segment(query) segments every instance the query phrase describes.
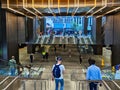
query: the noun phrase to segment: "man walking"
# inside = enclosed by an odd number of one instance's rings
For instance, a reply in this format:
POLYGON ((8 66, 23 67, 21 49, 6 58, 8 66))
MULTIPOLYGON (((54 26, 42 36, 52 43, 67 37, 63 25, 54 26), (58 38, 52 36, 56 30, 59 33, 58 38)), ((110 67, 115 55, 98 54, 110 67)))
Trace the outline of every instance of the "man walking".
POLYGON ((54 66, 53 64, 52 71, 52 80, 56 79, 55 80, 55 90, 58 90, 59 86, 58 88, 60 82, 60 90, 64 90, 64 81, 63 76, 65 69, 64 65, 60 64, 62 63, 62 58, 61 57, 57 57, 57 62, 54 66))
MULTIPOLYGON (((95 65, 95 60, 92 59, 91 58, 89 63, 90 65, 87 70, 86 77, 87 80, 102 80, 101 73, 101 71, 99 67, 95 65)), ((90 90, 97 90, 97 86, 98 82, 90 82, 89 84, 90 90)))

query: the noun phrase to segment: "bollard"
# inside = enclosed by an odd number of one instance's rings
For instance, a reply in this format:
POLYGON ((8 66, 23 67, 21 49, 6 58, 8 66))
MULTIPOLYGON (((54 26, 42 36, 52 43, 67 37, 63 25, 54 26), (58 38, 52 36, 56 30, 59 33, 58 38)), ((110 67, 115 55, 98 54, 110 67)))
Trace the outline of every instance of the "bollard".
POLYGON ((112 66, 112 72, 115 72, 115 68, 116 67, 112 66))
POLYGON ((104 67, 105 63, 104 65, 104 59, 102 58, 101 62, 101 66, 104 67))

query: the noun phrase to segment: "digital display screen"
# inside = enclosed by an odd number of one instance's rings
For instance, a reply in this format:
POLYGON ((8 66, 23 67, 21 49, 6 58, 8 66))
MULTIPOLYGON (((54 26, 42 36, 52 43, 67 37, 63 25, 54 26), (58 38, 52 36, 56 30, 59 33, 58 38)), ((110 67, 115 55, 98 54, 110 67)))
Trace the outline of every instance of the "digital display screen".
MULTIPOLYGON (((83 20, 84 22, 84 17, 82 16, 55 16, 57 17, 52 16, 49 16, 45 17, 46 26, 45 30, 45 34, 48 35, 52 32, 54 32, 55 35, 65 35, 69 33, 71 35, 72 35, 76 32, 79 33, 79 31, 82 32, 84 32, 84 24, 83 20)), ((89 26, 88 25, 88 30, 92 29, 91 28, 90 24, 88 24, 89 26)))

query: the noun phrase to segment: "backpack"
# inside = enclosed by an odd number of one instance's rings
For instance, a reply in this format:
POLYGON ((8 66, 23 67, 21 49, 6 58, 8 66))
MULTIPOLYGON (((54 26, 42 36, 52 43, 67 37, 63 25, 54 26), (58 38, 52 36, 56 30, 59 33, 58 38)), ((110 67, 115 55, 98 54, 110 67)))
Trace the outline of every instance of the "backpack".
POLYGON ((55 65, 54 69, 53 70, 53 75, 55 78, 59 78, 61 75, 61 71, 59 66, 61 65, 55 65))

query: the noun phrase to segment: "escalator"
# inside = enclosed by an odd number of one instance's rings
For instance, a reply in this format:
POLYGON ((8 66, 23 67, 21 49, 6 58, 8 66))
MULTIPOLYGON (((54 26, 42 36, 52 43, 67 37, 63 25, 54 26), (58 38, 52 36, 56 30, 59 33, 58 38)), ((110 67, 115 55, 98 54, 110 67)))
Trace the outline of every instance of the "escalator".
POLYGON ((79 38, 81 39, 81 44, 85 44, 84 38, 83 37, 79 38))
POLYGON ((55 37, 55 39, 54 44, 58 44, 60 41, 60 37, 55 37))
POLYGON ((74 42, 73 37, 69 37, 68 40, 68 44, 74 44, 74 42))
POLYGON ((49 37, 45 37, 43 43, 43 44, 47 44, 47 41, 49 37))

